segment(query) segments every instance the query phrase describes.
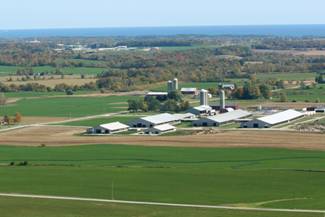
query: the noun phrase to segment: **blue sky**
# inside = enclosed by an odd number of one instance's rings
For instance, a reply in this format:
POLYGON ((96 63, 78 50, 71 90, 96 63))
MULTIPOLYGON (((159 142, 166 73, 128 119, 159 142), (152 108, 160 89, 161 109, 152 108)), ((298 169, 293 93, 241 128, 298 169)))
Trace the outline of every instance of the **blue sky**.
POLYGON ((325 24, 325 0, 1 0, 0 5, 0 29, 20 29, 43 28, 94 27, 118 27, 141 26, 178 26, 201 25, 253 25, 276 24, 325 24))

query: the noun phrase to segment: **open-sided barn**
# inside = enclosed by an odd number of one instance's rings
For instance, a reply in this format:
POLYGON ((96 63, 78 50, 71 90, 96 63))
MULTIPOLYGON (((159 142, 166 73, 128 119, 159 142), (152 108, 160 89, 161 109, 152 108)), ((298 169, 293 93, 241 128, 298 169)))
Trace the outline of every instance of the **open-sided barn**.
POLYGON ((175 124, 180 122, 180 119, 173 115, 168 113, 164 113, 162 114, 154 115, 141 118, 137 119, 138 120, 133 121, 129 124, 131 127, 138 128, 150 128, 155 126, 169 123, 171 124, 175 124))
POLYGON ((235 121, 236 120, 250 116, 251 114, 250 112, 239 109, 240 110, 236 110, 229 112, 225 113, 214 116, 210 116, 193 122, 193 126, 220 126, 220 125, 235 121))
POLYGON ((162 125, 158 125, 151 128, 144 130, 145 134, 157 135, 170 132, 176 131, 176 127, 173 126, 169 124, 164 124, 162 125))
POLYGON ((248 122, 244 123, 241 124, 241 127, 244 128, 268 128, 273 126, 291 121, 304 116, 304 114, 300 112, 296 111, 292 109, 290 109, 288 110, 270 115, 264 117, 258 118, 248 122))
POLYGON ((90 128, 86 131, 90 134, 111 134, 126 131, 129 129, 129 126, 121 123, 119 122, 114 122, 112 123, 104 124, 97 126, 93 128, 90 128))

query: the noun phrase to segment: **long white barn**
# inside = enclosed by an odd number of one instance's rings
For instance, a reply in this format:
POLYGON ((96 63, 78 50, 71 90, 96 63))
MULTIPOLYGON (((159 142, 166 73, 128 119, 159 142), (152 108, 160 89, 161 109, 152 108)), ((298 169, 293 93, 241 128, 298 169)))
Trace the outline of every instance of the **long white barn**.
POLYGON ((133 121, 129 124, 131 127, 138 128, 151 128, 158 125, 167 124, 173 124, 181 122, 179 121, 181 120, 177 117, 171 114, 167 113, 163 113, 163 114, 154 115, 141 118, 137 120, 133 121))
POLYGON ((235 121, 236 120, 247 117, 253 114, 250 113, 250 112, 239 109, 240 110, 236 110, 222 114, 221 114, 214 116, 210 116, 193 122, 193 126, 216 126, 216 127, 221 125, 224 124, 235 121))
POLYGON ((241 127, 244 128, 269 128, 273 126, 291 121, 304 116, 304 114, 300 112, 296 111, 292 109, 290 109, 288 110, 263 117, 255 119, 251 121, 244 123, 241 124, 241 127))

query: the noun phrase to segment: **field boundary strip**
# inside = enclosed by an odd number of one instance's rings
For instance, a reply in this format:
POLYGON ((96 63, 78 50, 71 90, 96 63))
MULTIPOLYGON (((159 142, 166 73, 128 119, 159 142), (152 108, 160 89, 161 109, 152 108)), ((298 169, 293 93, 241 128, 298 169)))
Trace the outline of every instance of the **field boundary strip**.
POLYGON ((303 213, 320 213, 325 214, 325 210, 319 210, 297 209, 291 209, 269 208, 262 208, 240 207, 222 206, 214 205, 210 205, 188 204, 168 203, 152 202, 134 201, 120 200, 115 200, 90 198, 74 197, 57 196, 43 195, 21 194, 15 193, 0 193, 0 197, 26 198, 39 199, 62 200, 75 201, 98 202, 103 202, 120 204, 141 205, 163 206, 170 207, 180 207, 195 208, 218 209, 234 210, 245 211, 250 211, 273 212, 280 212, 303 213))

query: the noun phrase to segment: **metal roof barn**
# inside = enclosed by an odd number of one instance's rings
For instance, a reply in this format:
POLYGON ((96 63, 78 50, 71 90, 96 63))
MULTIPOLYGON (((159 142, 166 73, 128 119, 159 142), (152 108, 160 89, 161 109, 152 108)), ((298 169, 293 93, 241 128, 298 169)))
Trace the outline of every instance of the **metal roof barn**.
POLYGON ((188 112, 196 115, 205 114, 206 114, 213 110, 212 107, 211 107, 207 105, 200 105, 202 106, 194 107, 189 109, 188 112))
POLYGON ((169 123, 176 123, 180 121, 180 119, 171 114, 167 113, 162 113, 164 114, 160 114, 151 116, 144 117, 130 123, 130 126, 141 128, 146 127, 144 128, 152 127, 158 125, 169 123))
POLYGON ((250 112, 239 109, 240 110, 236 110, 225 113, 219 115, 208 117, 206 118, 212 120, 221 124, 221 123, 225 123, 231 121, 246 117, 250 116, 251 114, 250 112))
POLYGON ((176 130, 176 127, 173 126, 169 124, 165 124, 161 125, 158 125, 148 129, 144 131, 146 135, 147 134, 152 134, 157 135, 162 133, 171 132, 176 130))
POLYGON ((93 128, 88 129, 87 131, 88 133, 97 134, 108 134, 125 131, 129 129, 129 126, 119 122, 111 122, 113 123, 103 124, 93 128))
POLYGON ((264 117, 258 118, 248 122, 244 123, 241 124, 241 127, 246 128, 268 128, 279 124, 288 122, 304 116, 304 114, 300 112, 296 111, 292 109, 290 109, 288 110, 270 115, 264 117))
POLYGON ((253 114, 250 113, 250 112, 239 109, 240 110, 236 110, 229 112, 225 113, 214 116, 210 116, 193 122, 193 125, 196 126, 219 126, 219 125, 235 121, 236 120, 247 117, 253 114))
POLYGON ((288 121, 304 116, 304 114, 300 112, 296 111, 292 109, 291 109, 271 115, 260 118, 257 119, 263 122, 267 123, 271 125, 273 125, 281 123, 288 121))
POLYGON ((183 114, 174 114, 175 117, 179 120, 191 120, 195 119, 195 115, 191 113, 187 113, 183 114))

